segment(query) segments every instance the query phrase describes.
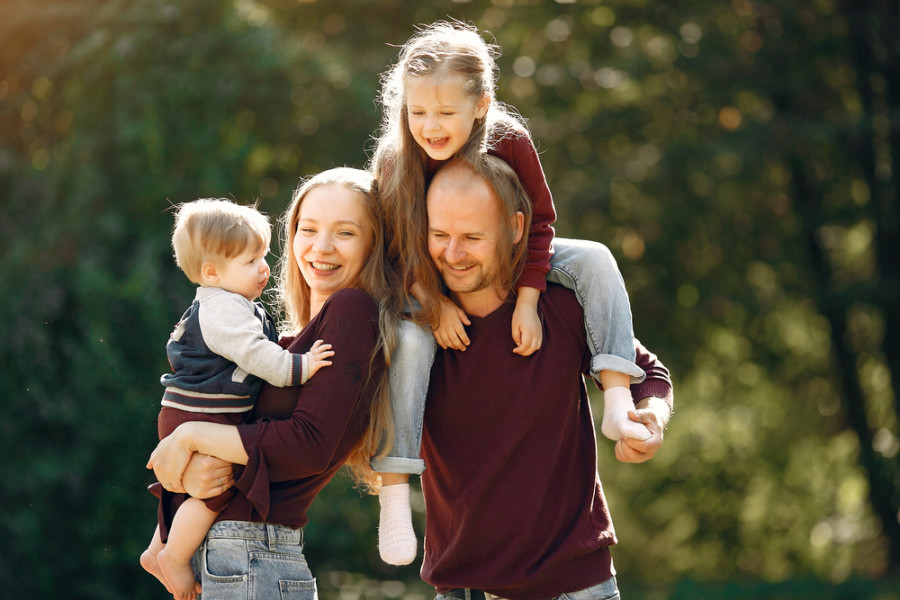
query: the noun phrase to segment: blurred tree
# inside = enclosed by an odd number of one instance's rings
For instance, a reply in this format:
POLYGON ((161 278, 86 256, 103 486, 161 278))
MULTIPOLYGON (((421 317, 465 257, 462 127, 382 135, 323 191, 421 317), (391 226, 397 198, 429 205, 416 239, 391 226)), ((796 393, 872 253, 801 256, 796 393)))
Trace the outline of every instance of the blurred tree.
MULTIPOLYGON (((0 584, 8 595, 161 598, 159 584, 140 572, 136 561, 152 530, 155 506, 142 489, 151 477, 140 468, 154 442, 165 338, 192 291, 169 257, 170 204, 205 196, 228 196, 280 215, 299 177, 339 164, 364 166, 370 136, 378 124, 377 79, 416 25, 452 15, 490 32, 502 47, 499 96, 529 119, 559 212, 558 234, 599 239, 614 249, 631 293, 638 336, 670 366, 677 381, 678 412, 658 458, 638 467, 614 462, 610 445, 600 441, 600 469, 621 540, 614 552, 622 583, 741 579, 777 581, 808 576, 833 582, 898 573, 898 530, 898 374, 897 159, 898 11, 894 2, 732 0, 728 2, 619 0, 542 3, 513 0, 456 2, 241 0, 127 1, 8 0, 0 5, 0 144, 0 274, 7 283, 0 322, 0 388, 10 416, 0 427, 0 532, 8 549, 0 566, 0 584)), ((389 581, 417 579, 416 565, 399 570, 382 565, 374 552, 377 505, 340 476, 315 504, 307 532, 309 558, 327 590, 345 584, 366 598, 414 593, 389 581), (343 571, 366 573, 363 584, 343 571)), ((671 596, 700 597, 699 588, 684 583, 671 596)), ((737 597, 726 585, 710 597, 737 597)))

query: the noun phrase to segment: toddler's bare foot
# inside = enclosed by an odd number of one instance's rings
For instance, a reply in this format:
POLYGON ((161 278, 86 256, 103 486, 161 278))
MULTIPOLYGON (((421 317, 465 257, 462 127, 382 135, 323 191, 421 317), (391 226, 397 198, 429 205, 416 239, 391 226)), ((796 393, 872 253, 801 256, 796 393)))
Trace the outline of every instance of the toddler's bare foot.
POLYGON ((198 590, 198 586, 189 562, 185 562, 174 560, 165 549, 158 553, 157 560, 161 571, 171 588, 171 592, 175 600, 196 600, 198 590))
POLYGON ((146 571, 157 578, 164 586, 169 593, 173 593, 161 569, 157 559, 157 556, 149 550, 145 550, 140 557, 140 564, 146 571))

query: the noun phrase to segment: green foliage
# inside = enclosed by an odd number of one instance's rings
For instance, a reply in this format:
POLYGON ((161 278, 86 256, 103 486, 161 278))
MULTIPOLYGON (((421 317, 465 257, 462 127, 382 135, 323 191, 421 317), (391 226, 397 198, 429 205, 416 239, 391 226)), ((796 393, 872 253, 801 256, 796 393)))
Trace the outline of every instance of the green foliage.
MULTIPOLYGON (((557 207, 559 235, 603 240, 617 256, 631 295, 637 335, 671 368, 676 382, 676 413, 661 454, 643 466, 617 463, 610 445, 600 440, 600 468, 621 543, 613 550, 623 590, 634 598, 809 597, 896 598, 896 588, 864 581, 898 573, 900 361, 897 173, 900 168, 897 120, 900 54, 891 27, 898 17, 877 3, 623 0, 545 3, 515 0, 429 3, 336 1, 236 0, 34 2, 10 0, 0 8, 0 179, 0 272, 7 284, 0 302, 0 388, 8 413, 0 439, 0 534, 6 542, 0 582, 7 594, 43 597, 162 597, 161 589, 136 563, 153 529, 155 505, 142 488, 152 479, 142 466, 153 444, 166 336, 192 294, 169 254, 170 205, 200 197, 223 196, 254 203, 277 218, 300 178, 339 164, 363 166, 378 121, 377 78, 418 24, 453 15, 491 32, 502 47, 499 96, 529 119, 557 207)), ((378 499, 362 495, 340 476, 316 499, 307 531, 308 553, 324 597, 426 597, 415 566, 399 569, 381 564, 374 550, 378 499)))

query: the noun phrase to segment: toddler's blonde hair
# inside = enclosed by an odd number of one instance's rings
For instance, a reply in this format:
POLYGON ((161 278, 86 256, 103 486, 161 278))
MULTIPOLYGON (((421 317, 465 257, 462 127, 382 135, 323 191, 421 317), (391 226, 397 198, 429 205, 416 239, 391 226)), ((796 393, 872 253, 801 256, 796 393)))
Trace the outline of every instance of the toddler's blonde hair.
POLYGON ((268 217, 257 210, 254 206, 240 205, 223 198, 211 199, 199 199, 176 206, 175 221, 172 237, 172 245, 177 265, 193 283, 200 285, 202 265, 208 262, 217 262, 235 257, 249 249, 260 251, 269 247, 271 240, 271 227, 268 217))

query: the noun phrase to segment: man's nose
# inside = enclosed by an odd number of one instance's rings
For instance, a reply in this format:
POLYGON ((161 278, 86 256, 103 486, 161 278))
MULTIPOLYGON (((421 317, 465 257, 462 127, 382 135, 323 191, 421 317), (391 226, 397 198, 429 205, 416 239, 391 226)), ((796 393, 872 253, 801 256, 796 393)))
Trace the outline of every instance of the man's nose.
POLYGON ((459 241, 451 239, 448 243, 445 253, 449 262, 455 262, 461 260, 466 255, 463 246, 459 241))

